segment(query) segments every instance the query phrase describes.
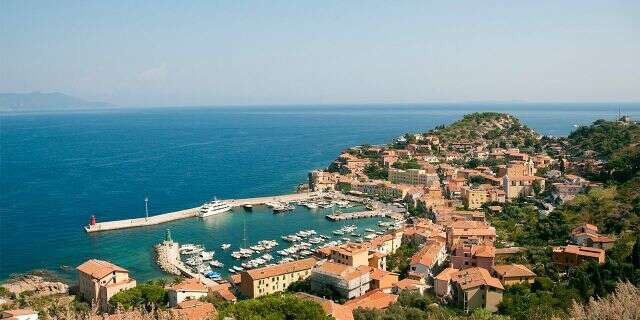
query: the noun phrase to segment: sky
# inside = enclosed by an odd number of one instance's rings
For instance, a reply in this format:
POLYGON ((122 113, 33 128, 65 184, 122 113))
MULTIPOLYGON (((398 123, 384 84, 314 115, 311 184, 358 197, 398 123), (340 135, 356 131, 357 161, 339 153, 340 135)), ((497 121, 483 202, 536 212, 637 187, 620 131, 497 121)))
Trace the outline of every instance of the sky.
POLYGON ((59 1, 1 0, 0 5, 0 92, 61 92, 90 100, 104 101, 123 106, 172 106, 197 105, 273 104, 392 103, 507 101, 549 102, 640 101, 640 1, 330 1, 117 1, 59 1))

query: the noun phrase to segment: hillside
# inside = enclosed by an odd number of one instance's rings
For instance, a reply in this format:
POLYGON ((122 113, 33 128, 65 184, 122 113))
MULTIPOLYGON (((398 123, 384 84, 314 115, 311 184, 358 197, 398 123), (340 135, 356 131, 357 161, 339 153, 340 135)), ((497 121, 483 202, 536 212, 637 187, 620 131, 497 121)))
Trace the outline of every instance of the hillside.
POLYGON ((441 140, 448 141, 465 142, 478 141, 483 142, 490 146, 513 147, 528 147, 533 146, 540 137, 536 132, 524 125, 515 117, 509 114, 490 112, 485 112, 481 113, 474 113, 465 115, 462 119, 447 126, 440 126, 428 132, 439 136, 441 140))
POLYGON ((79 98, 56 92, 50 93, 32 92, 34 93, 0 93, 0 111, 10 112, 13 111, 31 111, 54 110, 62 110, 86 108, 98 108, 111 106, 109 103, 88 101, 79 98))

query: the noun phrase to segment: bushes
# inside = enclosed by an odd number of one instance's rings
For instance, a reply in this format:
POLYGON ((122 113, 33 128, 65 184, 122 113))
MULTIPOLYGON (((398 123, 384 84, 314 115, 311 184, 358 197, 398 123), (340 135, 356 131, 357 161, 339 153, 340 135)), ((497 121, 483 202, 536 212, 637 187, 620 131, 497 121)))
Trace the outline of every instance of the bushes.
POLYGON ((275 294, 249 300, 244 300, 220 310, 219 314, 219 318, 231 317, 237 320, 256 319, 268 319, 272 320, 281 319, 294 320, 298 319, 303 320, 328 320, 332 318, 325 315, 324 311, 320 305, 316 303, 298 298, 290 294, 275 294))
POLYGON ((162 308, 166 306, 168 301, 168 296, 167 292, 164 288, 165 282, 161 280, 156 281, 151 281, 127 290, 122 291, 113 296, 109 301, 111 305, 123 308, 127 310, 134 308, 146 307, 149 310, 154 307, 158 308, 162 308))

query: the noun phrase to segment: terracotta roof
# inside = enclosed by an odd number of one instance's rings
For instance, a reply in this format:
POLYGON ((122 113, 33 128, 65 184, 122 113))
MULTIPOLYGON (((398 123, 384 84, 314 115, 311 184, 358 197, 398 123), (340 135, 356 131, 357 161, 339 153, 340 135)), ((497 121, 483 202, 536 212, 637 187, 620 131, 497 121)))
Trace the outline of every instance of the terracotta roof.
POLYGON ((92 320, 143 320, 143 317, 140 311, 136 310, 131 310, 133 311, 126 311, 119 313, 113 314, 95 315, 91 315, 89 319, 92 320))
POLYGON ((217 294, 225 300, 228 301, 237 301, 237 297, 235 296, 231 290, 231 286, 231 283, 221 284, 210 289, 211 292, 217 294))
POLYGON ((437 261, 438 256, 444 246, 444 243, 437 241, 431 241, 424 245, 411 259, 411 264, 419 264, 427 266, 433 266, 437 261))
POLYGON ((460 270, 453 268, 446 268, 438 274, 435 278, 437 280, 448 281, 451 279, 452 275, 458 272, 460 270))
POLYGON ((504 278, 517 277, 534 277, 537 275, 529 269, 523 265, 519 264, 510 264, 506 265, 494 265, 494 271, 502 277, 504 278))
POLYGON ((495 247, 492 245, 473 245, 472 248, 472 254, 473 256, 482 257, 495 257, 495 247))
POLYGON ((362 265, 357 267, 357 269, 361 271, 368 272, 370 275, 370 279, 373 280, 380 280, 386 276, 392 275, 395 276, 399 276, 395 273, 394 273, 377 268, 366 265, 362 265))
POLYGON ((76 268, 79 271, 89 275, 95 279, 100 279, 114 272, 122 272, 127 273, 129 272, 125 269, 109 262, 95 259, 92 259, 85 262, 76 268))
POLYGON ((482 285, 486 285, 494 287, 500 289, 504 289, 504 288, 498 279, 491 276, 487 270, 483 268, 478 267, 474 267, 459 271, 451 276, 451 281, 458 284, 463 290, 474 288, 482 285))
POLYGON ((262 279, 274 276, 286 274, 310 269, 314 266, 317 261, 313 258, 304 259, 281 264, 279 265, 249 270, 243 273, 247 274, 254 280, 262 279))
POLYGON ((585 247, 572 245, 568 245, 564 247, 561 246, 552 248, 554 252, 561 252, 579 255, 584 256, 599 258, 605 254, 604 250, 597 248, 585 247))
POLYGON ((178 304, 177 308, 170 309, 170 312, 178 319, 201 320, 210 319, 218 313, 214 306, 210 303, 197 300, 187 300, 178 304))
POLYGON ((576 237, 586 237, 597 243, 607 243, 614 242, 614 240, 608 237, 603 235, 586 232, 587 233, 574 233, 573 236, 576 237))
POLYGON ((327 261, 318 264, 313 268, 314 272, 319 272, 331 275, 338 278, 341 278, 348 281, 362 276, 368 273, 368 271, 358 269, 342 264, 327 261))
POLYGON ((8 310, 0 311, 0 313, 5 314, 12 316, 21 316, 28 315, 37 314, 34 310, 30 309, 11 309, 13 310, 8 310))
POLYGON ((401 290, 406 289, 417 289, 419 285, 420 286, 424 286, 425 284, 424 283, 420 281, 415 279, 406 278, 394 284, 394 288, 395 287, 401 290))
POLYGON ((241 283, 241 275, 239 274, 234 274, 230 276, 229 279, 232 284, 237 284, 241 283))
POLYGON ((298 292, 294 294, 300 298, 306 300, 312 301, 317 303, 321 305, 326 314, 333 316, 337 320, 353 320, 354 318, 351 309, 342 305, 336 303, 330 300, 326 299, 306 293, 302 292, 298 292))
POLYGON ((396 295, 385 293, 379 289, 377 289, 368 292, 361 296, 351 300, 345 302, 344 306, 348 307, 352 310, 359 308, 380 309, 384 309, 388 307, 397 301, 398 296, 396 295))
POLYGON ((194 278, 188 278, 186 279, 185 279, 179 283, 170 286, 169 289, 177 291, 203 292, 208 292, 208 288, 198 279, 194 278))
POLYGON ((334 247, 333 246, 332 250, 337 252, 346 256, 350 256, 354 254, 360 253, 364 251, 368 251, 368 246, 362 244, 348 243, 340 246, 334 247))

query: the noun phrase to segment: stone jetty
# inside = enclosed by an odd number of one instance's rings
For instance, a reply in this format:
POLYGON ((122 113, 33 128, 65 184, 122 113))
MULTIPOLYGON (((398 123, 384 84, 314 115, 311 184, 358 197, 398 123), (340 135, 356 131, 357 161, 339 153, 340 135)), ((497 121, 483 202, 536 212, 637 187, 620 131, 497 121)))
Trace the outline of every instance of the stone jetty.
POLYGON ((170 274, 178 275, 182 274, 178 267, 176 266, 180 261, 179 244, 172 241, 170 232, 167 228, 167 233, 164 241, 158 244, 154 247, 156 254, 156 261, 160 268, 164 271, 170 274))

